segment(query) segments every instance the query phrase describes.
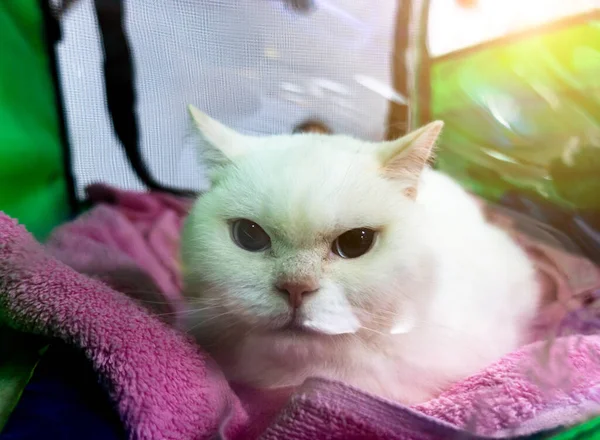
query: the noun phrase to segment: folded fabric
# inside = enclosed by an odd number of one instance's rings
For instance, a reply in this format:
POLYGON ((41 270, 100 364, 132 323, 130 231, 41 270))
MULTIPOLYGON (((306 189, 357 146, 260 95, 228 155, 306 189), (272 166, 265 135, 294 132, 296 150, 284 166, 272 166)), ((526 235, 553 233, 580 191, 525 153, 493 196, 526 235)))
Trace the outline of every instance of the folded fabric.
MULTIPOLYGON (((176 253, 179 229, 190 202, 165 195, 117 191, 97 185, 89 191, 91 198, 103 202, 80 218, 55 231, 45 250, 21 227, 6 216, 0 216, 0 319, 18 329, 53 337, 79 347, 92 362, 133 439, 321 439, 404 439, 479 438, 532 433, 547 428, 575 423, 598 411, 600 396, 600 329, 590 282, 580 291, 560 269, 557 257, 533 243, 527 245, 540 251, 546 265, 541 269, 548 285, 554 289, 552 305, 570 303, 560 315, 563 327, 544 325, 544 333, 553 328, 553 340, 532 343, 498 361, 478 374, 458 383, 434 400, 409 408, 374 397, 339 383, 312 378, 297 390, 260 391, 228 384, 219 370, 194 342, 165 322, 181 310, 180 283, 176 253), (127 296, 142 300, 149 310, 127 296), (135 274, 134 278, 125 280, 123 274, 135 274), (150 305, 168 306, 158 310, 150 305)), ((597 275, 597 267, 584 262, 575 266, 591 280, 597 275)))
POLYGON ((2 214, 0 220, 0 315, 3 322, 21 330, 60 339, 82 349, 91 362, 115 403, 125 425, 134 439, 186 439, 209 438, 221 430, 228 436, 236 436, 248 424, 245 412, 218 370, 212 366, 207 357, 183 335, 152 317, 131 300, 100 282, 78 273, 44 252, 38 243, 11 219, 2 214))
POLYGON ((178 261, 179 234, 184 217, 190 205, 189 200, 160 193, 147 193, 116 190, 101 184, 95 184, 86 189, 88 199, 99 205, 95 208, 62 227, 57 228, 49 238, 46 247, 48 252, 77 271, 100 279, 114 288, 140 300, 156 312, 162 313, 163 319, 174 324, 182 309, 181 293, 181 280, 178 261))

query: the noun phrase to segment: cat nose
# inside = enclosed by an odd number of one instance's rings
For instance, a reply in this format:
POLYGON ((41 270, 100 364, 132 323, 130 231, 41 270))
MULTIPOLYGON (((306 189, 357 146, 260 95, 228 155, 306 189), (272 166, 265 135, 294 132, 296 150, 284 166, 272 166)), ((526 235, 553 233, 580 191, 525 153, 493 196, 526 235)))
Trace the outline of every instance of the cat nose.
POLYGON ((319 287, 317 283, 312 281, 303 281, 301 282, 281 282, 276 285, 277 290, 287 295, 290 306, 294 308, 299 308, 306 296, 317 291, 319 287))

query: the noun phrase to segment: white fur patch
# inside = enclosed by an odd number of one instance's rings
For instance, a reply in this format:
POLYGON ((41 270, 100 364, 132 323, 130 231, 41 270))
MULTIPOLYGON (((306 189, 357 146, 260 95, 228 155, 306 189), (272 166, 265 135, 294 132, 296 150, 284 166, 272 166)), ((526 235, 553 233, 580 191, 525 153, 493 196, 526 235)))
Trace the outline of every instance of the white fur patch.
POLYGON ((319 295, 307 309, 306 319, 301 323, 308 328, 324 334, 333 335, 356 333, 360 327, 360 322, 352 311, 351 305, 345 296, 342 288, 333 284, 329 284, 326 288, 322 288, 318 295, 319 295))

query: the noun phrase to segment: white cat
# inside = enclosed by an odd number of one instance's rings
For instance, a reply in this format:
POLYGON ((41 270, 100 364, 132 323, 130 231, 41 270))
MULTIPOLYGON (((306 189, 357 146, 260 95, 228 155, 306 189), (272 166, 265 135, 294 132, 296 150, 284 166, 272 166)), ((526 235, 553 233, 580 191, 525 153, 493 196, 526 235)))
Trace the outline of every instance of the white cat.
POLYGON ((394 142, 371 143, 340 135, 300 134, 252 138, 235 132, 190 106, 191 114, 203 138, 199 148, 203 164, 208 166, 212 188, 198 199, 186 222, 182 237, 182 262, 189 309, 186 323, 201 345, 213 355, 230 380, 260 387, 296 386, 312 375, 336 379, 375 394, 407 404, 426 401, 456 381, 474 373, 518 347, 539 300, 534 268, 524 253, 503 231, 487 224, 475 201, 451 178, 425 167, 443 123, 432 123, 394 142))

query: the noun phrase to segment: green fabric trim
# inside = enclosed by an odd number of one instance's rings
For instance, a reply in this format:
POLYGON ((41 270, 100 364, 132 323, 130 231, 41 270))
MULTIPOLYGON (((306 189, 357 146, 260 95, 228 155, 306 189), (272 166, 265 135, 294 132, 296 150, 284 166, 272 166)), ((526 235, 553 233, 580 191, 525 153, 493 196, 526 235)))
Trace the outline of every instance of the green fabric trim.
POLYGON ((587 440, 600 439, 600 417, 595 418, 558 434, 550 438, 552 440, 587 440))
POLYGON ((17 219, 38 239, 43 240, 52 228, 66 220, 70 212, 68 194, 63 162, 63 149, 51 70, 44 40, 44 30, 42 13, 38 0, 0 0, 0 38, 1 44, 0 67, 0 210, 17 219))
POLYGON ((6 327, 0 327, 0 432, 2 431, 12 412, 19 401, 25 387, 31 378, 36 367, 47 348, 47 344, 35 336, 15 331, 6 327))

